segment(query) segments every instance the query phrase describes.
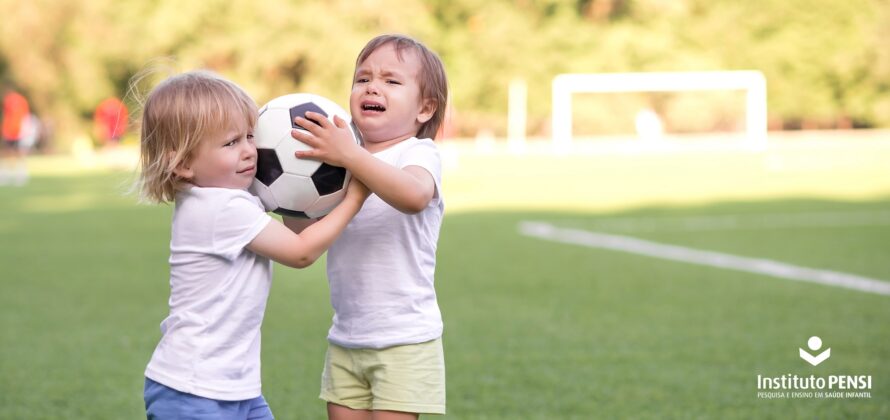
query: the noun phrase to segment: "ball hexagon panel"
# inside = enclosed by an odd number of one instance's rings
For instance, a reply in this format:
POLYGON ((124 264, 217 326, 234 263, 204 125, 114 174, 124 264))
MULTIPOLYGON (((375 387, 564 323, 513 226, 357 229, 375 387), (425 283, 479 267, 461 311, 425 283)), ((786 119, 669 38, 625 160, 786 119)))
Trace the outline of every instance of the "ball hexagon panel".
POLYGON ((345 195, 345 189, 329 195, 320 197, 312 206, 311 209, 307 210, 307 216, 311 218, 316 218, 330 212, 336 205, 340 203, 345 195))
POLYGON ((289 121, 289 113, 287 109, 274 108, 266 106, 260 115, 254 128, 254 141, 258 149, 259 148, 273 149, 284 139, 292 138, 290 134, 291 128, 289 121))
POLYGON ((298 159, 294 156, 296 151, 312 150, 309 146, 293 138, 288 133, 288 139, 281 141, 275 149, 276 154, 284 172, 309 177, 322 165, 321 161, 309 159, 298 159))
POLYGON ((310 177, 296 175, 288 173, 284 173, 269 187, 280 206, 292 209, 306 209, 319 199, 319 195, 310 177))
POLYGON ((280 207, 273 193, 269 187, 255 180, 250 187, 249 190, 251 193, 259 197, 266 211, 274 210, 280 207))

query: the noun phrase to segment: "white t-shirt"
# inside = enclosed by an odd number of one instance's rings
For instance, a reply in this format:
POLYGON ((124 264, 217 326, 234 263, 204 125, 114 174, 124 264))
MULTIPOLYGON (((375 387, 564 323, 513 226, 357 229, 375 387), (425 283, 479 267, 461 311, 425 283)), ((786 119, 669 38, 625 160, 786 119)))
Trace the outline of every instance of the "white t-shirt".
POLYGON ((260 330, 271 282, 272 270, 271 261, 244 248, 270 222, 271 217, 265 213, 259 199, 245 191, 236 189, 192 187, 176 194, 171 236, 169 316, 161 323, 162 336, 146 369, 145 376, 157 382, 180 391, 211 399, 232 401, 250 399, 261 395, 260 362, 260 330))
POLYGON ((434 178, 436 191, 434 197, 423 211, 413 215, 405 214, 388 205, 375 194, 371 195, 358 213, 328 251, 327 269, 334 311, 333 324, 329 331, 328 340, 337 345, 350 348, 383 348, 399 345, 420 343, 441 337, 443 327, 434 287, 434 276, 437 244, 444 208, 441 192, 441 161, 436 145, 432 140, 411 138, 373 155, 394 167, 418 166, 427 170, 434 178))

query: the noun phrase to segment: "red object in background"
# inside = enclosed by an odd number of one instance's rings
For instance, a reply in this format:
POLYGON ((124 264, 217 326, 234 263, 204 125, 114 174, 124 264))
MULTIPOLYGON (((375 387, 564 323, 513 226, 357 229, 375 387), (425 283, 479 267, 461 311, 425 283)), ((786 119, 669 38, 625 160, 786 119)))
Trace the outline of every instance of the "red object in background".
POLYGON ((22 135, 22 127, 25 119, 29 114, 29 108, 27 100, 20 94, 16 92, 9 92, 3 97, 3 103, 2 136, 4 140, 13 141, 19 140, 22 135))
POLYGON ((126 131, 128 120, 128 113, 126 105, 115 97, 111 97, 102 101, 97 107, 94 116, 94 127, 99 140, 103 143, 116 142, 121 138, 126 131))

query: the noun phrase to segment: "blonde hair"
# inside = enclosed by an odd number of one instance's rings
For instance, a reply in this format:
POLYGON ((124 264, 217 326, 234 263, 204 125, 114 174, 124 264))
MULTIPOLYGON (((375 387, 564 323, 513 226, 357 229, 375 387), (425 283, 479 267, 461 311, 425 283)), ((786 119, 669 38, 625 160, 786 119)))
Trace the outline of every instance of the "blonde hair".
POLYGON ((177 192, 185 188, 186 182, 174 173, 174 169, 189 162, 200 142, 206 135, 229 126, 231 121, 243 118, 252 130, 258 117, 256 104, 242 88, 212 72, 200 70, 188 72, 167 78, 152 90, 144 104, 142 115, 139 186, 143 197, 149 201, 161 203, 173 201, 177 192))
POLYGON ((430 100, 435 104, 436 109, 432 117, 420 127, 416 136, 420 138, 426 138, 435 139, 439 127, 444 120, 446 109, 448 93, 447 79, 443 64, 438 55, 420 42, 405 35, 391 34, 384 34, 376 37, 369 41, 358 55, 355 65, 356 69, 377 49, 391 43, 401 60, 403 51, 407 49, 416 52, 421 63, 421 67, 418 81, 420 88, 421 100, 430 100))

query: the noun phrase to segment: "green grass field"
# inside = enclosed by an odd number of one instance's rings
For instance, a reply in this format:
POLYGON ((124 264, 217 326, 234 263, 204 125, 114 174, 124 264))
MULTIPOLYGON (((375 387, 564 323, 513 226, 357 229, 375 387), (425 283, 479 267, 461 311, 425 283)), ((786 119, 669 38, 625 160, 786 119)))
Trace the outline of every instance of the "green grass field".
MULTIPOLYGON (((523 221, 543 221, 558 226, 631 236, 653 241, 890 280, 890 196, 840 200, 779 198, 680 203, 566 211, 538 209, 459 210, 447 213, 440 239, 437 286, 446 327, 445 341, 448 384, 448 419, 666 418, 889 418, 890 410, 890 296, 554 242, 520 235, 517 225, 523 221), (756 375, 785 376, 872 375, 871 398, 817 399, 758 399, 756 375), (832 350, 831 358, 815 368, 798 358, 798 350, 815 334, 832 350), (689 223, 732 216, 732 226, 689 223), (811 216, 833 215, 830 223, 811 216)), ((136 205, 133 197, 125 195, 127 173, 97 171, 81 175, 61 171, 48 176, 37 174, 25 188, 0 188, 0 323, 0 419, 125 419, 142 417, 142 372, 160 335, 158 325, 166 314, 170 206, 136 205)), ((264 393, 278 419, 324 419, 324 405, 317 397, 327 329, 331 316, 322 262, 302 271, 277 267, 263 333, 264 393)), ((451 184, 456 194, 473 184, 451 184)))

